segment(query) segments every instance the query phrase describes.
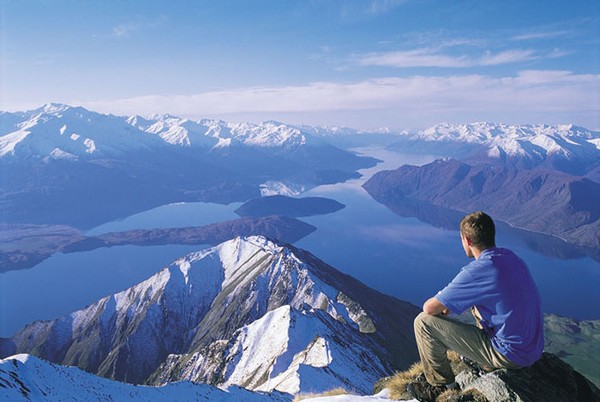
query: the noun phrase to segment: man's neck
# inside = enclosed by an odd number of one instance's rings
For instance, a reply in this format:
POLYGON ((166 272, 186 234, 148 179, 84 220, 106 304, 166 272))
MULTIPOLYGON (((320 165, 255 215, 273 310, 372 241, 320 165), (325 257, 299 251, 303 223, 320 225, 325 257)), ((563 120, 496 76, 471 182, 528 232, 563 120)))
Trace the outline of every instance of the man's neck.
POLYGON ((485 249, 481 249, 474 247, 472 247, 471 250, 474 258, 477 260, 481 254, 485 249))
POLYGON ((482 252, 496 246, 492 246, 488 247, 481 249, 475 247, 471 247, 471 250, 475 259, 478 259, 482 252))

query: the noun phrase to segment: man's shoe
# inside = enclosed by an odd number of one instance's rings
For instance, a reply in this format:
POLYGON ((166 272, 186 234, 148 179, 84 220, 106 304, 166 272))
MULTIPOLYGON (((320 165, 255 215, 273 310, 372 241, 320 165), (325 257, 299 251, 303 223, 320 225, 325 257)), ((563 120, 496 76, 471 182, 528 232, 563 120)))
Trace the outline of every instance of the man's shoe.
POLYGON ((427 382, 425 375, 422 371, 413 381, 416 382, 427 382))
POLYGON ((435 402, 438 396, 448 389, 445 385, 438 386, 430 385, 427 381, 423 382, 419 381, 413 381, 407 385, 407 391, 410 396, 422 402, 435 402))

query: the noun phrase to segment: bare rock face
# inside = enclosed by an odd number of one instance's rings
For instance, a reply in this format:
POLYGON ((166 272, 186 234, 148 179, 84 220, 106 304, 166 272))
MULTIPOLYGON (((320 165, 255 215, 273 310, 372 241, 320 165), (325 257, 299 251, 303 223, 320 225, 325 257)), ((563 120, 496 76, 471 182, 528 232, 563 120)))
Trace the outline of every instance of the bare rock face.
MULTIPOLYGON (((541 359, 531 367, 518 370, 498 370, 481 376, 468 369, 462 371, 456 376, 456 380, 459 384, 463 393, 468 392, 479 394, 489 401, 524 402, 545 401, 570 401, 585 402, 600 401, 600 390, 582 375, 556 356, 550 353, 544 353, 541 359)), ((461 396, 457 395, 455 399, 460 401, 461 396)))

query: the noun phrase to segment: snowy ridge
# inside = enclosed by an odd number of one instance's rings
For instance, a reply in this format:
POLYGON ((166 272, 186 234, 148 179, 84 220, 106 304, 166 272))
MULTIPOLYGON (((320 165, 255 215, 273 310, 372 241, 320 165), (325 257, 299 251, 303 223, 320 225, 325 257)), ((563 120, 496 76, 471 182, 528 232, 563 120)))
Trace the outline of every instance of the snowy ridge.
POLYGON ((21 114, 21 121, 13 127, 18 129, 8 133, 0 133, 0 158, 10 155, 24 157, 48 157, 64 159, 75 159, 92 155, 99 155, 118 154, 128 151, 142 149, 151 146, 156 146, 157 142, 148 137, 145 133, 131 127, 123 118, 95 113, 79 107, 71 107, 66 105, 48 104, 41 108, 21 114))
POLYGON ((162 385, 175 381, 188 380, 222 386, 239 385, 252 390, 288 392, 320 392, 337 385, 359 394, 369 394, 375 381, 391 373, 393 364, 407 364, 414 359, 413 346, 399 354, 410 360, 403 363, 390 355, 388 341, 398 345, 398 339, 387 339, 389 332, 411 342, 410 328, 403 326, 414 318, 413 306, 387 299, 383 303, 397 303, 394 325, 402 325, 402 331, 377 328, 377 317, 353 297, 369 292, 352 283, 349 288, 341 290, 324 281, 319 275, 332 279, 336 274, 313 257, 306 261, 295 249, 260 236, 232 239, 210 249, 190 254, 176 261, 152 277, 131 288, 104 298, 82 310, 56 320, 30 324, 5 343, 14 345, 14 350, 3 350, 5 354, 32 353, 55 363, 73 365, 109 378, 130 382, 162 385))
POLYGON ((590 140, 599 137, 599 133, 569 124, 565 125, 517 125, 497 124, 485 122, 478 122, 469 124, 454 124, 442 123, 422 131, 412 136, 415 139, 419 139, 427 141, 455 141, 469 143, 485 143, 493 140, 510 139, 531 139, 543 136, 557 138, 572 139, 571 143, 576 143, 575 140, 590 140))
POLYGON ((333 386, 351 387, 361 393, 368 393, 375 381, 386 373, 385 365, 358 338, 356 333, 361 334, 359 323, 355 321, 345 305, 337 300, 339 292, 312 276, 303 262, 287 249, 261 237, 251 237, 246 239, 237 239, 223 244, 206 253, 196 255, 201 259, 212 258, 217 252, 224 270, 223 292, 227 291, 225 303, 233 302, 237 294, 243 294, 246 288, 252 289, 245 302, 246 308, 261 302, 265 297, 270 298, 277 282, 291 280, 293 294, 289 303, 269 311, 261 317, 237 330, 230 340, 218 340, 199 352, 177 356, 171 355, 166 364, 157 370, 163 382, 172 372, 181 370, 175 377, 188 380, 201 381, 208 375, 212 376, 216 371, 221 372, 220 385, 241 385, 250 389, 295 393, 308 390, 323 390, 333 386), (339 344, 339 338, 356 341, 344 346, 339 344), (370 363, 362 362, 361 356, 370 356, 370 363), (224 365, 216 369, 213 365, 216 360, 224 365), (217 355, 209 356, 215 351, 220 351, 217 355))
POLYGON ((46 401, 137 401, 141 402, 152 401, 191 401, 205 400, 231 402, 244 401, 249 402, 272 401, 292 401, 292 396, 278 393, 267 394, 252 392, 239 387, 231 387, 223 390, 213 386, 188 382, 179 382, 160 387, 138 386, 123 383, 99 377, 74 367, 67 367, 56 365, 26 354, 21 354, 0 360, 0 401, 29 401, 33 400, 46 401))
POLYGON ((413 135, 407 135, 411 140, 430 143, 478 145, 488 150, 484 153, 489 157, 498 159, 513 158, 528 160, 535 165, 547 160, 554 159, 587 161, 592 163, 597 162, 600 155, 600 133, 572 125, 511 125, 480 122, 469 124, 440 124, 413 135))
POLYGON ((148 118, 138 116, 124 117, 95 113, 79 107, 57 104, 48 104, 32 111, 17 113, 0 113, 1 126, 4 131, 0 132, 0 158, 11 155, 24 157, 33 156, 49 157, 53 151, 57 155, 72 155, 79 157, 94 155, 111 155, 133 150, 158 147, 164 145, 209 149, 239 146, 293 150, 298 147, 319 141, 295 127, 275 122, 266 122, 261 124, 245 123, 229 123, 218 120, 206 120, 194 121, 170 115, 159 115, 148 118))
POLYGON ((219 120, 203 119, 196 122, 168 115, 159 115, 147 120, 137 117, 127 119, 129 123, 145 132, 158 135, 166 142, 170 144, 188 147, 206 147, 223 148, 231 146, 246 146, 268 148, 295 148, 306 144, 310 141, 307 136, 296 128, 282 123, 272 122, 265 122, 259 125, 247 122, 241 123, 230 123, 219 120))

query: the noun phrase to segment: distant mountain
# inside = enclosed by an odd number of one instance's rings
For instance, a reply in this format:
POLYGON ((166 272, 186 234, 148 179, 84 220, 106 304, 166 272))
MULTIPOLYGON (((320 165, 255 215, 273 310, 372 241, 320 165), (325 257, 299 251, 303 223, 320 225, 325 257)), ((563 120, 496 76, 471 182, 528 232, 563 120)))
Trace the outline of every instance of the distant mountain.
POLYGON ((301 125, 296 127, 302 131, 308 133, 314 137, 321 138, 330 143, 336 146, 346 149, 375 146, 387 146, 403 139, 402 135, 408 132, 396 133, 385 127, 373 130, 363 130, 340 126, 311 126, 301 125))
POLYGON ((236 213, 241 216, 264 216, 277 215, 293 217, 301 217, 332 213, 344 208, 344 205, 334 200, 322 197, 312 197, 294 198, 281 195, 274 195, 272 196, 266 196, 250 200, 245 203, 234 211, 236 213))
POLYGON ((473 166, 453 159, 442 159, 420 167, 405 165, 393 171, 383 171, 376 174, 369 180, 363 186, 373 198, 394 210, 401 208, 406 199, 413 199, 464 212, 479 210, 487 211, 495 218, 506 222, 517 228, 554 235, 574 244, 594 248, 600 248, 600 184, 584 178, 539 168, 530 170, 494 166, 482 164, 473 166))
POLYGON ((56 363, 76 366, 105 377, 135 383, 163 384, 171 381, 190 380, 223 386, 238 385, 255 390, 291 392, 322 391, 338 386, 363 394, 370 393, 374 382, 397 369, 405 368, 417 359, 412 323, 419 310, 416 306, 379 293, 327 265, 307 252, 259 236, 231 240, 213 248, 185 256, 147 280, 127 290, 104 298, 84 309, 53 321, 36 322, 27 326, 10 339, 0 339, 0 356, 29 353, 56 363))
POLYGON ((513 125, 486 123, 474 123, 470 124, 440 124, 414 134, 404 133, 403 138, 389 147, 407 151, 429 152, 436 155, 453 156, 470 163, 486 161, 518 167, 532 168, 536 166, 543 166, 576 175, 584 175, 600 167, 600 132, 590 130, 572 125, 513 125))
POLYGON ((167 203, 193 201, 228 203, 258 197, 262 192, 273 193, 280 189, 286 193, 327 183, 335 183, 359 176, 356 170, 374 165, 376 160, 345 151, 294 127, 268 121, 259 125, 248 123, 233 124, 220 121, 204 120, 197 122, 166 115, 146 119, 138 116, 126 117, 99 114, 83 108, 57 104, 49 104, 38 109, 26 112, 0 114, 0 169, 4 174, 0 176, 0 213, 5 223, 67 224, 81 228, 87 228, 167 203))
POLYGON ((194 402, 202 400, 230 402, 290 402, 294 397, 288 394, 274 393, 267 394, 254 392, 234 386, 224 390, 210 385, 187 382, 179 382, 160 387, 141 387, 101 378, 74 367, 67 367, 56 365, 26 354, 20 354, 0 361, 0 400, 13 401, 116 401, 145 402, 149 401, 162 402, 194 402))
MULTIPOLYGON (((72 160, 102 156, 117 155, 132 151, 137 151, 161 145, 162 141, 129 126, 123 118, 91 112, 83 108, 56 104, 48 104, 38 109, 16 115, 23 119, 15 126, 16 117, 12 115, 12 124, 7 124, 8 129, 16 130, 0 133, 0 158, 43 158, 72 160)), ((10 120, 9 116, 5 113, 1 118, 10 120)), ((0 126, 5 130, 5 123, 0 126)))
POLYGON ((218 148, 224 148, 234 146, 246 146, 264 148, 273 148, 290 149, 309 144, 317 145, 322 143, 309 135, 292 126, 281 123, 269 121, 259 125, 251 123, 229 123, 218 120, 203 119, 197 122, 168 115, 162 115, 139 123, 139 119, 127 119, 131 124, 148 133, 157 134, 169 144, 187 146, 210 146, 218 148))

